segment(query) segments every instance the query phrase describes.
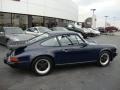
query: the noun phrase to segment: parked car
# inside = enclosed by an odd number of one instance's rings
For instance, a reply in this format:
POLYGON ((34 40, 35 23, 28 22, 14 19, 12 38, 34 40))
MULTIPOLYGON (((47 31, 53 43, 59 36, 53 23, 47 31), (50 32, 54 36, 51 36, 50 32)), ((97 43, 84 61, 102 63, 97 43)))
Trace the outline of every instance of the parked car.
POLYGON ((103 27, 98 27, 98 31, 100 31, 100 33, 106 33, 105 28, 103 27))
POLYGON ((105 30, 107 32, 114 32, 118 31, 118 28, 117 28, 113 26, 109 26, 111 27, 106 27, 105 30))
MULTIPOLYGON (((53 31, 71 31, 76 32, 74 31, 64 27, 54 27, 50 29, 53 31)), ((83 38, 84 38, 82 34, 78 32, 77 33, 83 38)))
POLYGON ((69 30, 63 27, 54 27, 50 29, 53 31, 69 31, 69 30))
POLYGON ((72 27, 67 27, 67 29, 70 29, 68 30, 73 31, 79 33, 84 37, 82 38, 87 38, 87 33, 84 32, 84 29, 80 28, 72 27))
POLYGON ((1 27, 0 30, 0 44, 2 44, 7 46, 7 43, 11 41, 22 41, 27 40, 34 37, 33 35, 29 35, 24 33, 24 32, 21 28, 17 27, 1 27))
POLYGON ((51 31, 51 30, 46 27, 38 26, 36 27, 32 27, 25 30, 25 33, 30 34, 37 36, 43 34, 43 33, 51 31))
POLYGON ((114 58, 117 54, 116 49, 117 48, 111 45, 101 45, 93 43, 90 43, 85 40, 79 36, 79 34, 75 32, 67 31, 66 32, 54 31, 55 32, 51 32, 45 33, 37 37, 30 40, 31 44, 29 43, 28 45, 20 47, 9 52, 4 60, 4 63, 7 64, 12 67, 20 68, 24 68, 28 67, 32 69, 36 74, 41 75, 45 75, 49 73, 55 67, 53 66, 59 65, 72 64, 81 63, 96 62, 98 65, 103 66, 103 67, 108 65, 114 58))
POLYGON ((89 31, 88 36, 99 36, 100 34, 100 33, 97 29, 87 28, 89 31))

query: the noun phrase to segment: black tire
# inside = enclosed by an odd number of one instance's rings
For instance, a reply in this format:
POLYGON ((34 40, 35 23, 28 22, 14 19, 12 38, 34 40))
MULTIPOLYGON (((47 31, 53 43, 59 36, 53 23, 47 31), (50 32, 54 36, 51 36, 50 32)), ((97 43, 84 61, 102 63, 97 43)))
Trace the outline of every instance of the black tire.
POLYGON ((106 51, 105 51, 101 52, 101 53, 99 57, 99 60, 97 61, 98 65, 104 67, 108 65, 109 65, 109 64, 111 60, 110 52, 106 51))
POLYGON ((32 71, 38 75, 42 76, 46 75, 52 71, 53 70, 53 66, 54 66, 53 62, 51 58, 44 56, 46 57, 39 57, 35 59, 32 63, 32 71))

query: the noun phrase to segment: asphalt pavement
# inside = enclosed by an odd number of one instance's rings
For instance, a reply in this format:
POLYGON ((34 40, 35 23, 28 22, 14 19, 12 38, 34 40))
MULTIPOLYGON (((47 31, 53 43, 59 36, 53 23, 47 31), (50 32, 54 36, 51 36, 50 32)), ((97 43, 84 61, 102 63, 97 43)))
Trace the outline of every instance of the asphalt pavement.
MULTIPOLYGON (((118 53, 118 55, 111 64, 107 67, 99 67, 94 64, 83 64, 68 66, 62 66, 58 67, 50 74, 46 76, 37 76, 35 75, 31 72, 27 70, 23 70, 13 69, 3 63, 3 58, 8 50, 3 46, 0 46, 0 90, 120 90, 120 57, 118 53)), ((100 35, 102 36, 93 37, 86 40, 91 41, 95 41, 99 44, 114 44, 117 48, 119 54, 120 48, 120 36, 100 35)))

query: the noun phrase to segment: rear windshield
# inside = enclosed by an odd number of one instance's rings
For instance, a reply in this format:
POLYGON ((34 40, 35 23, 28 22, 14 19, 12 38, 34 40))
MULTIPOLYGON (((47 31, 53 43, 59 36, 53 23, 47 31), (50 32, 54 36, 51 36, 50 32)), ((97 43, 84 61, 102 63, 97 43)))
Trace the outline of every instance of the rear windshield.
POLYGON ((26 46, 36 42, 43 39, 47 38, 49 36, 46 32, 45 34, 43 34, 39 36, 37 36, 33 38, 26 41, 11 41, 7 43, 9 48, 16 48, 26 46))
POLYGON ((28 40, 28 43, 33 43, 43 39, 49 37, 49 34, 45 33, 41 35, 40 35, 28 40))

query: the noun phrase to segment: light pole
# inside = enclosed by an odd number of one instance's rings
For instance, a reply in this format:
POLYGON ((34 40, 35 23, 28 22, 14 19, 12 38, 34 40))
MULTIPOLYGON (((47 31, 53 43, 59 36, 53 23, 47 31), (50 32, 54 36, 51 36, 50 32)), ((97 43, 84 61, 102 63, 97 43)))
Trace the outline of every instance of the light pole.
POLYGON ((94 16, 94 11, 95 13, 96 9, 91 9, 91 10, 93 13, 94 16))
POLYGON ((116 17, 113 17, 113 26, 116 26, 116 17))
POLYGON ((92 13, 93 11, 92 20, 92 28, 95 29, 96 29, 96 18, 95 13, 96 9, 91 9, 92 13))
POLYGON ((105 29, 107 26, 107 18, 110 16, 104 16, 105 18, 105 29))

